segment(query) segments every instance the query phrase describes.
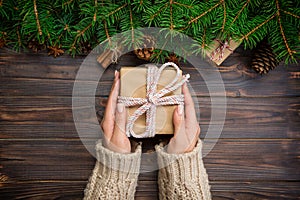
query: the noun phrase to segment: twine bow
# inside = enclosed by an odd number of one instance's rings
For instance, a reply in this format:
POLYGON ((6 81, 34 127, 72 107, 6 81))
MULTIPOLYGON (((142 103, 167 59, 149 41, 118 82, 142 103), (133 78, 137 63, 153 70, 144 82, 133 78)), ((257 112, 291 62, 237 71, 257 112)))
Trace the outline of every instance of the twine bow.
POLYGON ((132 136, 138 138, 151 137, 155 137, 155 131, 156 107, 166 105, 184 104, 184 95, 180 95, 164 96, 168 93, 175 90, 187 82, 190 76, 189 74, 185 75, 179 82, 177 82, 180 76, 180 69, 174 62, 169 62, 164 64, 159 68, 153 64, 148 65, 147 76, 147 89, 146 98, 141 98, 118 96, 118 103, 123 103, 126 107, 141 105, 128 119, 126 126, 126 134, 128 137, 132 136), (176 69, 176 76, 172 82, 171 82, 161 90, 157 91, 157 84, 162 72, 167 66, 171 66, 176 69), (146 128, 145 132, 141 134, 137 134, 133 131, 133 127, 136 120, 146 112, 146 128))
POLYGON ((224 43, 219 40, 216 40, 220 43, 219 47, 216 48, 211 54, 211 55, 210 59, 213 60, 219 61, 222 60, 222 59, 224 56, 225 49, 227 49, 232 52, 233 50, 230 48, 228 40, 224 40, 226 41, 224 43), (214 57, 218 54, 219 54, 218 58, 216 58, 214 57))
POLYGON ((111 49, 112 53, 111 58, 112 63, 116 64, 120 55, 121 55, 121 51, 116 47, 113 49, 111 49))

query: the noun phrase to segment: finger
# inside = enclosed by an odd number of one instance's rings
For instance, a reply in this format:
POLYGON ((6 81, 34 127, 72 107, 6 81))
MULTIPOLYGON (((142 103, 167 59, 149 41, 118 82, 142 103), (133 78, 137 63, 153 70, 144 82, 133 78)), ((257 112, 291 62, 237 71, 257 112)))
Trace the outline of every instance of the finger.
POLYGON ((174 137, 179 137, 177 136, 181 135, 185 134, 185 127, 184 110, 184 106, 182 105, 178 105, 176 109, 174 110, 173 117, 174 133, 174 137))
POLYGON ((115 77, 113 85, 108 99, 105 111, 104 117, 102 123, 102 127, 104 131, 104 133, 108 139, 112 136, 114 124, 115 117, 115 113, 117 101, 117 98, 119 94, 119 86, 120 88, 119 79, 119 72, 116 71, 115 73, 115 77))
POLYGON ((189 141, 187 140, 185 128, 185 123, 183 105, 179 105, 175 111, 174 111, 173 115, 174 133, 174 137, 172 138, 171 139, 168 145, 167 150, 168 153, 184 153, 189 146, 189 141))
POLYGON ((107 108, 108 109, 114 114, 116 107, 117 102, 117 98, 119 94, 119 90, 120 86, 119 81, 120 83, 119 78, 119 72, 117 71, 115 71, 115 76, 111 91, 108 99, 107 108))
POLYGON ((197 124, 196 110, 195 112, 194 103, 192 97, 186 83, 185 83, 182 88, 183 94, 184 94, 185 112, 185 116, 187 124, 187 126, 191 125, 192 122, 194 125, 195 121, 197 124))
POLYGON ((118 102, 115 117, 115 121, 113 134, 111 138, 111 144, 110 149, 111 147, 113 151, 121 153, 130 153, 131 148, 129 139, 127 137, 125 132, 126 128, 126 119, 127 117, 125 108, 124 104, 118 102))

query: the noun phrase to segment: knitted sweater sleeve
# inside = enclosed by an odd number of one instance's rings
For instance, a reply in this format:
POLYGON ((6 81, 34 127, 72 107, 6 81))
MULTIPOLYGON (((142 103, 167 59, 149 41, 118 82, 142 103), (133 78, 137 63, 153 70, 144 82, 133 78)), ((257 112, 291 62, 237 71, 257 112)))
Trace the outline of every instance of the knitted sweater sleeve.
POLYGON ((116 199, 133 200, 138 177, 139 170, 141 157, 141 146, 137 147, 134 153, 127 154, 117 153, 110 150, 106 148, 102 145, 102 140, 99 140, 96 146, 97 160, 94 169, 84 192, 84 200, 107 200, 116 199))
POLYGON ((206 170, 203 164, 202 155, 202 143, 200 139, 199 139, 197 144, 193 151, 187 153, 179 154, 168 154, 162 146, 157 145, 156 149, 158 160, 159 168, 160 168, 158 177, 159 193, 159 198, 162 200, 184 199, 207 200, 211 199, 210 188, 207 175, 206 170))

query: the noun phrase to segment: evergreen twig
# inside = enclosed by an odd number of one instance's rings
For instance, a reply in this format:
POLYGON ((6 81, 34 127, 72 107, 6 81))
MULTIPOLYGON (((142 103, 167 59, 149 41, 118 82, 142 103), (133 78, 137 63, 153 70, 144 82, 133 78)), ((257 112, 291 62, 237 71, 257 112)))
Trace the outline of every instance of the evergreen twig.
POLYGON ((281 21, 280 8, 278 0, 276 0, 277 14, 277 18, 280 29, 281 34, 287 50, 288 50, 288 52, 291 57, 292 58, 293 58, 293 54, 297 52, 294 51, 292 50, 291 49, 286 38, 286 36, 283 29, 281 21))
POLYGON ((37 28, 38 28, 39 35, 40 35, 44 34, 42 32, 40 23, 38 13, 36 0, 33 0, 34 10, 35 15, 36 19, 37 28))
POLYGON ((258 25, 253 29, 242 37, 241 39, 244 40, 244 39, 248 40, 249 36, 259 29, 260 28, 266 24, 270 21, 275 17, 276 17, 276 13, 272 15, 272 16, 268 18, 264 21, 258 25))
POLYGON ((223 20, 222 29, 221 29, 223 33, 225 27, 226 21, 226 7, 225 2, 224 0, 222 4, 223 6, 223 11, 224 9, 223 14, 223 20))
POLYGON ((195 18, 194 18, 187 23, 189 24, 194 23, 198 21, 199 19, 207 14, 216 8, 223 3, 224 0, 220 0, 220 1, 206 11, 202 13, 198 16, 195 18))
POLYGON ((250 1, 251 0, 247 0, 240 10, 239 10, 234 19, 231 23, 230 25, 233 25, 238 18, 241 14, 245 8, 246 8, 250 1))
MULTIPOLYGON (((39 45, 52 46, 61 46, 69 51, 73 55, 82 53, 83 45, 87 44, 92 48, 101 42, 106 41, 111 45, 113 36, 118 33, 123 33, 122 43, 134 48, 140 46, 143 35, 137 28, 149 26, 162 28, 169 31, 164 36, 160 36, 163 44, 168 35, 172 41, 176 35, 176 30, 196 40, 196 45, 191 45, 199 49, 194 51, 200 53, 203 49, 207 48, 214 39, 218 38, 222 40, 230 38, 243 41, 246 48, 253 48, 264 38, 268 35, 268 41, 278 55, 278 59, 289 62, 300 57, 299 39, 300 19, 300 5, 299 1, 273 0, 208 0, 204 1, 186 0, 162 0, 158 1, 148 0, 120 0, 116 1, 106 0, 61 0, 49 1, 43 0, 19 1, 6 1, 0 0, 0 16, 2 20, 0 27, 0 33, 6 33, 0 36, 8 45, 19 50, 31 41, 36 41, 39 45)), ((157 50, 159 59, 164 56, 166 52, 157 50)))
POLYGON ((282 9, 280 10, 286 14, 291 15, 293 17, 300 19, 300 16, 290 12, 286 11, 282 9))

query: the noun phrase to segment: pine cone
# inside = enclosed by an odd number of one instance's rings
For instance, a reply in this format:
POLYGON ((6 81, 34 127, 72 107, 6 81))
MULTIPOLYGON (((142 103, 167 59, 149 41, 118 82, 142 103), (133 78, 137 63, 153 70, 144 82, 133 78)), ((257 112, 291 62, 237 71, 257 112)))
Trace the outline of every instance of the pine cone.
POLYGON ((46 47, 46 45, 45 44, 41 44, 33 38, 33 39, 28 42, 28 48, 32 50, 32 51, 36 53, 40 51, 45 49, 46 47))
POLYGON ((142 44, 140 48, 134 50, 134 52, 139 59, 142 59, 148 61, 150 60, 152 55, 153 55, 154 51, 155 42, 155 38, 151 36, 147 35, 144 35, 143 38, 144 43, 142 44))
POLYGON ((0 38, 0 48, 3 48, 6 44, 6 42, 4 38, 0 38))
POLYGON ((169 55, 166 59, 167 62, 172 62, 178 65, 179 67, 179 59, 180 61, 179 57, 178 57, 174 54, 173 53, 169 55))
POLYGON ((6 32, 0 32, 1 37, 0 38, 0 48, 4 48, 2 47, 6 46, 6 44, 7 40, 6 42, 7 34, 6 32))
POLYGON ((90 53, 92 49, 92 47, 90 43, 88 42, 82 42, 80 43, 81 53, 85 55, 86 55, 90 53))
POLYGON ((261 74, 265 74, 269 72, 269 71, 273 69, 279 64, 275 54, 273 51, 273 50, 269 44, 264 40, 262 42, 258 44, 256 48, 254 50, 253 56, 251 62, 251 68, 253 68, 257 73, 261 74))

